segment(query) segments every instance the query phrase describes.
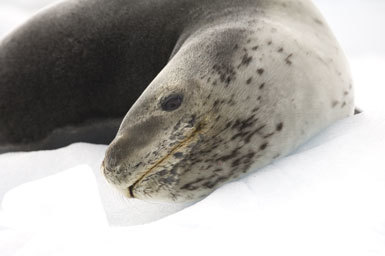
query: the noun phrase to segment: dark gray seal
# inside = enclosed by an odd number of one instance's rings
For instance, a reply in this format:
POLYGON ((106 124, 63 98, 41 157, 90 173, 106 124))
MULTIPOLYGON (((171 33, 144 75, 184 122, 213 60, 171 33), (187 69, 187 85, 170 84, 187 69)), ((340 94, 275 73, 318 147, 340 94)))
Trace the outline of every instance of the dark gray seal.
POLYGON ((117 134, 106 152, 102 170, 108 181, 128 196, 146 200, 163 201, 192 201, 202 198, 224 183, 241 177, 253 169, 264 166, 287 154, 333 122, 353 114, 354 108, 352 83, 345 57, 325 21, 308 0, 211 0, 147 0, 143 1, 103 0, 65 1, 39 14, 3 41, 0 46, 0 127, 1 141, 5 145, 35 149, 57 147, 78 140, 106 143, 111 140, 124 114, 130 109, 121 123, 117 134))

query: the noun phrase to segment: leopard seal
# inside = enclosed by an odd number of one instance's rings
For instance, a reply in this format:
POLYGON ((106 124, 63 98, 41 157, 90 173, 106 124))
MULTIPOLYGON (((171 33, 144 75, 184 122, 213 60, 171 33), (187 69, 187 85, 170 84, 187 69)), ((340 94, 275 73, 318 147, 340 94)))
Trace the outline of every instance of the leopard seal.
POLYGON ((126 115, 116 137, 107 150, 102 168, 107 180, 128 196, 151 201, 174 201, 179 202, 199 200, 226 182, 240 178, 252 170, 265 166, 275 159, 286 155, 327 126, 340 119, 352 115, 354 110, 352 83, 347 63, 343 54, 324 20, 309 1, 235 1, 242 6, 224 8, 220 11, 214 11, 216 16, 183 37, 183 44, 173 58, 152 82, 126 115))
MULTIPOLYGON (((113 120, 119 120, 116 135, 106 151, 101 169, 108 182, 127 196, 150 201, 186 202, 199 200, 223 184, 241 177, 287 154, 329 125, 354 113, 354 94, 348 64, 341 49, 322 16, 309 0, 130 0, 70 0, 46 10, 4 40, 0 46, 0 111, 6 115, 0 115, 0 139, 21 145, 35 145, 43 149, 41 141, 48 138, 58 129, 71 125, 75 132, 89 126, 88 120, 95 120, 104 125, 113 120)), ((58 143, 54 139, 53 148, 71 142, 75 136, 61 133, 65 140, 58 143)), ((103 134, 112 135, 103 129, 98 130, 103 134)), ((95 140, 80 136, 83 141, 95 140)))

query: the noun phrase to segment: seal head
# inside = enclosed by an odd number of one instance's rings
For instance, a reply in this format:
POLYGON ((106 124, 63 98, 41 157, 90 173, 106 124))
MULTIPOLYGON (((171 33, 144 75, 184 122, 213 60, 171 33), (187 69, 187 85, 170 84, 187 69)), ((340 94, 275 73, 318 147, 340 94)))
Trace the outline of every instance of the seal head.
MULTIPOLYGON (((219 104, 218 97, 214 95, 213 85, 201 77, 218 60, 211 57, 219 54, 217 45, 213 45, 213 38, 217 37, 216 42, 222 44, 222 50, 233 46, 236 39, 241 33, 238 29, 218 28, 221 32, 210 33, 199 36, 200 40, 192 39, 184 43, 183 46, 143 93, 124 118, 117 135, 107 150, 102 169, 107 180, 128 196, 142 199, 159 201, 181 201, 192 200, 203 196, 213 189, 218 182, 215 175, 209 174, 214 166, 209 166, 209 161, 204 162, 208 153, 213 151, 219 144, 210 142, 215 135, 219 138, 218 129, 223 126, 219 121, 220 116, 218 110, 219 104), (211 176, 210 180, 213 184, 206 184, 207 190, 194 188, 190 183, 207 175, 211 176), (196 53, 200 50, 202 58, 197 58, 196 53), (193 193, 194 189, 200 193, 193 193), (228 39, 221 42, 221 39, 228 39)), ((219 78, 216 85, 220 87, 219 78)))
POLYGON ((251 170, 266 165, 290 152, 329 124, 353 113, 353 101, 349 73, 341 53, 333 65, 340 70, 340 74, 331 69, 318 54, 318 50, 327 52, 335 46, 335 40, 326 33, 322 44, 308 40, 302 44, 297 43, 303 31, 290 31, 270 21, 248 19, 253 16, 249 14, 231 23, 221 22, 202 28, 189 36, 166 66, 143 93, 124 118, 116 137, 107 150, 102 169, 107 180, 127 196, 152 201, 170 201, 181 202, 198 200, 210 194, 214 189, 227 182, 243 176, 251 170))

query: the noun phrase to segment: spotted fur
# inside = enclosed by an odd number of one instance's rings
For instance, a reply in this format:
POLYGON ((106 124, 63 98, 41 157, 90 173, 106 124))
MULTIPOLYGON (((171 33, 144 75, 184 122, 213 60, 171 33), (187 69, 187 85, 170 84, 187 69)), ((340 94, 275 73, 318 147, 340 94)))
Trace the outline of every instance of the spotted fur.
POLYGON ((353 113, 353 95, 350 75, 343 55, 322 18, 309 2, 304 1, 270 1, 277 4, 262 4, 257 8, 242 8, 228 15, 220 16, 189 35, 167 65, 128 113, 116 138, 107 151, 104 163, 104 172, 107 179, 123 191, 130 191, 130 195, 144 200, 167 201, 193 201, 206 196, 222 184, 239 178, 254 169, 262 167, 287 154, 328 125, 353 113), (160 110, 157 103, 160 97, 174 91, 185 94, 185 100, 179 110, 166 114, 160 110), (131 142, 127 137, 142 137, 146 144, 140 145, 131 142), (272 10, 284 10, 288 15, 268 16, 272 10), (155 118, 161 119, 147 129, 143 130, 144 124, 155 118))

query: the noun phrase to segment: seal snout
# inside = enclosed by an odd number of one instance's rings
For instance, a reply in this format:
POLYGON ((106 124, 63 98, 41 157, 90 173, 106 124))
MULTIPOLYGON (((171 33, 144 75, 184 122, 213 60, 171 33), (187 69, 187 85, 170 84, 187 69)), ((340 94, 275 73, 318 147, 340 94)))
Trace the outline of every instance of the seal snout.
POLYGON ((102 165, 102 171, 107 180, 111 183, 120 186, 125 186, 129 178, 134 174, 135 170, 135 162, 128 161, 130 157, 132 158, 133 153, 131 149, 128 145, 129 138, 122 136, 115 139, 107 149, 105 155, 102 165))
POLYGON ((160 126, 163 123, 161 119, 156 117, 154 118, 150 118, 134 124, 130 124, 128 121, 122 125, 118 134, 106 150, 105 157, 102 166, 102 171, 107 181, 119 189, 124 190, 124 194, 129 197, 132 197, 132 192, 133 188, 130 189, 142 176, 150 168, 144 160, 151 150, 153 144, 160 126))
MULTIPOLYGON (((130 198, 135 198, 133 190, 134 190, 135 181, 131 186, 124 185, 125 181, 121 178, 119 178, 122 171, 119 170, 119 166, 112 168, 105 163, 109 163, 107 155, 101 164, 101 170, 106 179, 110 182, 116 185, 121 184, 123 185, 116 188, 118 189, 125 195, 130 198)), ((125 175, 121 176, 124 177, 125 175)))
POLYGON ((121 165, 121 164, 128 152, 125 152, 124 147, 123 148, 121 144, 122 144, 121 140, 115 140, 107 149, 103 163, 103 166, 107 172, 114 172, 118 171, 118 170, 121 165))

